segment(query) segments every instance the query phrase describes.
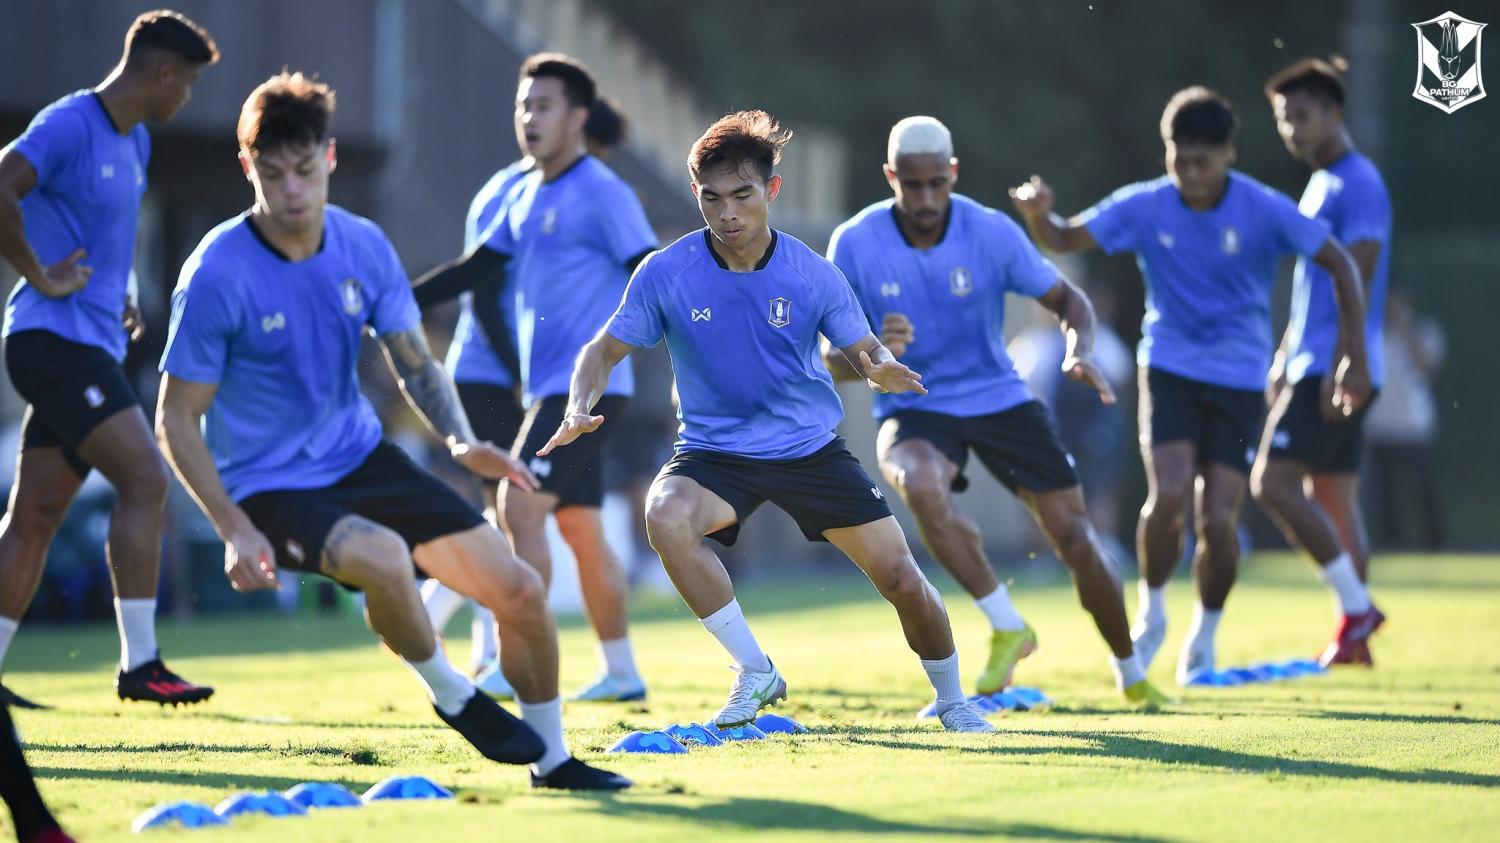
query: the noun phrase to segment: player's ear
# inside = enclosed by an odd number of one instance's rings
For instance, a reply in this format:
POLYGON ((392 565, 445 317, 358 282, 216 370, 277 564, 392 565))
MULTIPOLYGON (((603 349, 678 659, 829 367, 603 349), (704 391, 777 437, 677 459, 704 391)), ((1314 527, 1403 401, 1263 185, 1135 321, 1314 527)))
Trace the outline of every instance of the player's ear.
POLYGON ((249 155, 242 149, 238 153, 237 157, 243 173, 248 180, 250 178, 251 170, 253 163, 249 155))
POLYGON ((896 185, 898 180, 894 168, 888 163, 882 163, 882 169, 883 173, 889 185, 890 185, 894 188, 896 185))
POLYGON ((336 138, 330 137, 327 142, 325 155, 328 165, 328 170, 331 174, 335 170, 337 165, 336 144, 336 138))
POLYGON ((959 170, 959 162, 956 157, 952 157, 949 162, 950 166, 950 186, 957 183, 959 170))
POLYGON ((767 196, 768 202, 776 199, 782 184, 782 180, 780 175, 773 175, 767 183, 767 196))
POLYGON ((698 183, 694 180, 690 180, 690 191, 696 199, 699 195, 700 189, 698 183))

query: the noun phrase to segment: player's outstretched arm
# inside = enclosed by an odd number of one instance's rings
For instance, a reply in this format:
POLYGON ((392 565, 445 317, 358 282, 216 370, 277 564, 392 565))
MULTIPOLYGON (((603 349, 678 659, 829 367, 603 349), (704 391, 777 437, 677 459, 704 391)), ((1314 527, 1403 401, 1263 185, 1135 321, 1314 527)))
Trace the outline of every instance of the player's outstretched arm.
MULTIPOLYGON (((915 338, 914 326, 905 314, 893 312, 885 314, 882 320, 880 341, 897 359, 905 354, 907 347, 913 343, 915 338)), ((854 367, 842 350, 834 347, 827 337, 821 337, 821 353, 826 366, 836 382, 847 382, 865 379, 854 367)))
POLYGON ((597 430, 605 421, 605 417, 592 414, 592 410, 605 392, 612 370, 633 351, 634 347, 617 339, 606 332, 602 331, 580 352, 571 381, 569 399, 563 419, 555 433, 538 452, 538 456, 546 456, 556 448, 565 446, 585 434, 597 430))
POLYGON ((463 409, 452 379, 433 357, 422 329, 417 327, 380 336, 388 359, 409 403, 435 434, 445 442, 453 459, 471 472, 493 480, 509 480, 523 490, 532 491, 538 487, 536 479, 525 465, 491 443, 478 440, 463 409))
POLYGON ((503 273, 509 259, 507 255, 481 243, 466 254, 434 268, 413 281, 413 293, 420 307, 425 308, 454 298, 503 273))
POLYGON ((1053 211, 1055 195, 1041 176, 1033 175, 1026 183, 1010 189, 1009 194, 1017 211, 1022 217, 1033 240, 1042 247, 1054 253, 1069 253, 1094 249, 1099 247, 1089 230, 1077 218, 1065 219, 1053 211))
POLYGON ((847 361, 867 382, 871 389, 877 392, 895 394, 906 393, 927 394, 927 390, 921 383, 922 376, 898 361, 888 348, 870 332, 862 340, 841 349, 847 361))
POLYGON ((218 384, 190 382, 167 373, 160 390, 156 432, 163 453, 172 469, 209 519, 225 544, 225 573, 237 591, 249 591, 278 586, 274 550, 265 537, 228 495, 201 432, 201 419, 213 402, 218 384))
POLYGON ((1085 383, 1096 391, 1105 405, 1113 405, 1117 399, 1112 387, 1094 363, 1092 357, 1097 320, 1091 301, 1084 292, 1065 278, 1059 277, 1057 283, 1038 300, 1045 307, 1058 316, 1066 345, 1062 369, 1069 378, 1085 383))
POLYGON ((78 249, 63 260, 49 267, 44 267, 26 237, 20 201, 37 185, 37 175, 31 163, 21 154, 13 150, 0 157, 0 255, 38 292, 51 299, 66 296, 86 286, 93 269, 80 263, 86 256, 84 249, 78 249))
POLYGON ((1335 238, 1329 237, 1312 260, 1327 271, 1333 280, 1334 297, 1339 313, 1339 335, 1334 369, 1324 384, 1323 412, 1329 417, 1350 416, 1368 400, 1371 386, 1364 341, 1364 298, 1360 273, 1352 257, 1335 238))

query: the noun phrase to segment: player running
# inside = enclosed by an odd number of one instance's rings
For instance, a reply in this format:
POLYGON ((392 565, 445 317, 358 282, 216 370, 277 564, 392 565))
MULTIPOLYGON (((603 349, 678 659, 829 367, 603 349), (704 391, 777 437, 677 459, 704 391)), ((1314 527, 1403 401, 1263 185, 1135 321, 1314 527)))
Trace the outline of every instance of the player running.
POLYGON ((652 486, 646 515, 649 539, 686 604, 737 662, 737 678, 714 723, 726 727, 750 722, 760 709, 786 697, 787 683, 756 641, 742 613, 726 570, 702 537, 732 546, 743 521, 768 500, 791 515, 810 541, 830 541, 860 567, 897 611, 910 646, 918 654, 937 695, 936 710, 945 728, 966 733, 995 731, 963 694, 956 652, 942 600, 920 571, 878 487, 833 431, 842 417, 842 405, 818 353, 820 333, 844 352, 876 391, 923 393, 921 377, 896 360, 870 331, 851 290, 839 270, 796 239, 768 227, 768 212, 782 184, 773 169, 790 134, 763 110, 733 113, 714 123, 693 145, 688 159, 693 191, 708 227, 689 234, 642 262, 613 318, 580 355, 563 421, 540 453, 545 455, 601 428, 610 413, 596 413, 613 369, 635 349, 667 342, 680 395, 681 430, 675 453, 652 486))
MULTIPOLYGON (((1320 656, 1321 664, 1373 664, 1367 641, 1386 618, 1372 603, 1368 590, 1368 543, 1357 503, 1363 420, 1370 401, 1346 417, 1330 400, 1338 359, 1339 314, 1328 273, 1303 258, 1297 261, 1290 319, 1266 384, 1271 412, 1250 481, 1256 498, 1293 545, 1311 556, 1337 601, 1339 618, 1334 635, 1320 656)), ((1383 180, 1373 163, 1355 149, 1343 119, 1343 85, 1340 72, 1327 62, 1308 58, 1273 75, 1265 88, 1281 135, 1292 157, 1316 169, 1301 199, 1301 212, 1326 222, 1354 259, 1365 285, 1365 343, 1373 387, 1378 390, 1384 378, 1383 324, 1390 263, 1391 205, 1383 180)))
MULTIPOLYGON (((867 207, 834 231, 827 256, 847 277, 871 326, 880 326, 882 343, 906 364, 922 372, 928 394, 876 395, 874 413, 881 422, 878 449, 882 471, 914 513, 925 545, 975 600, 992 625, 989 658, 976 683, 978 693, 989 695, 1009 685, 1014 665, 1037 647, 1037 635, 1018 613, 987 560, 979 527, 956 508, 953 495, 969 485, 963 473, 971 448, 983 465, 1027 506, 1074 577, 1079 596, 1113 653, 1111 663, 1119 686, 1130 701, 1157 705, 1169 699, 1146 681, 1144 666, 1134 652, 1118 572, 1102 550, 1088 517, 1077 473, 1046 409, 1030 395, 1006 351, 1003 330, 1006 292, 1033 297, 1060 318, 1067 343, 1063 371, 1094 388, 1105 403, 1114 403, 1115 394, 1091 361, 1095 319, 1089 299, 1042 257, 1011 218, 952 191, 959 171, 949 130, 933 117, 908 117, 891 129, 884 171, 895 197, 867 207)), ((825 339, 824 360, 838 381, 860 377, 846 359, 825 339)))
POLYGON ((256 194, 253 208, 211 230, 184 266, 174 299, 158 418, 158 434, 175 471, 225 541, 226 574, 238 591, 277 587, 278 567, 321 574, 365 593, 369 626, 423 681, 439 717, 493 761, 532 765, 532 787, 615 790, 631 783, 571 758, 564 744, 557 684, 557 634, 539 575, 514 557, 501 534, 447 484, 424 471, 384 438, 373 408, 359 390, 357 367, 361 338, 368 327, 379 336, 409 404, 447 444, 455 461, 473 472, 531 489, 535 480, 519 461, 474 436, 449 377, 430 355, 407 277, 391 244, 377 225, 326 202, 335 155, 328 129, 336 98, 331 88, 284 71, 250 93, 239 120, 240 163, 256 194), (437 646, 413 578, 420 569, 496 612, 508 674, 516 686, 523 718, 516 719, 454 670, 437 646))
MULTIPOLYGON (((545 531, 547 515, 555 515, 559 531, 576 557, 585 609, 598 637, 603 672, 571 699, 590 701, 641 700, 647 695, 628 636, 627 583, 623 567, 605 540, 601 512, 603 498, 602 437, 555 459, 537 453, 562 419, 572 366, 580 350, 607 321, 636 264, 655 247, 656 239, 634 190, 585 149, 584 126, 597 95, 594 79, 585 67, 567 56, 545 52, 526 59, 520 70, 514 124, 521 149, 536 162, 511 188, 477 248, 417 279, 417 298, 424 303, 449 298, 508 271, 514 290, 514 321, 526 413, 512 451, 539 476, 540 489, 527 495, 511 486, 502 487, 500 513, 517 554, 551 580, 551 559, 545 531)), ((628 366, 616 373, 603 400, 610 413, 619 411, 633 390, 633 373, 628 366)))
POLYGON ((1165 589, 1183 551, 1185 514, 1191 497, 1196 531, 1194 565, 1199 597, 1176 673, 1184 685, 1215 666, 1214 636, 1239 563, 1237 519, 1264 411, 1265 380, 1271 362, 1270 299, 1280 259, 1291 253, 1308 257, 1331 274, 1339 316, 1339 354, 1331 399, 1344 415, 1358 410, 1370 392, 1362 329, 1363 312, 1357 267, 1324 222, 1303 216, 1288 197, 1231 168, 1237 119, 1225 97, 1200 86, 1174 94, 1160 119, 1167 176, 1123 187, 1085 212, 1067 220, 1052 213, 1053 193, 1040 176, 1011 191, 1035 241, 1053 252, 1134 251, 1146 286, 1147 303, 1138 355, 1140 386, 1139 427, 1149 489, 1138 527, 1141 603, 1132 633, 1142 664, 1149 666, 1166 633, 1165 589))
MULTIPOLYGON (((69 94, 40 112, 21 136, 0 151, 0 253, 21 276, 7 304, 4 326, 5 363, 13 385, 27 403, 11 498, 0 528, 0 663, 38 586, 50 543, 89 472, 98 468, 117 492, 106 544, 122 646, 114 685, 120 699, 176 704, 205 701, 214 690, 182 679, 161 662, 154 633, 167 472, 152 440, 150 425, 122 368, 127 342, 126 317, 140 203, 145 192, 150 140, 144 121, 169 122, 187 101, 203 69, 218 60, 217 46, 203 29, 177 12, 158 10, 139 15, 128 30, 121 61, 98 86, 69 94)), ((40 707, 0 685, 0 699, 19 707, 40 707)))

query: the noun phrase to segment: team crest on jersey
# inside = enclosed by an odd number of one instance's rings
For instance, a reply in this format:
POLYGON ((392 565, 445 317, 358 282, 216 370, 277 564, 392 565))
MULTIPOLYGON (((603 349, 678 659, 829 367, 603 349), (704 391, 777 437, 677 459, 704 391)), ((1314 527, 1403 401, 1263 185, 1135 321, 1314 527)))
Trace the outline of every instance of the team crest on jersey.
POLYGON ((1417 77, 1413 97, 1449 113, 1486 97, 1481 75, 1481 34, 1487 24, 1475 22, 1450 11, 1426 21, 1411 24, 1417 33, 1417 77))
POLYGON ((1229 226, 1224 229, 1221 236, 1221 249, 1225 255, 1234 255, 1239 253, 1241 248, 1241 238, 1237 228, 1233 226, 1229 226))
POLYGON ((556 229, 558 210, 556 206, 551 206, 545 211, 542 223, 541 230, 543 234, 552 234, 556 229))
POLYGON ((364 310, 364 304, 361 283, 356 279, 351 277, 342 282, 340 291, 341 299, 346 313, 352 316, 357 316, 364 310))
POLYGON ((950 273, 950 288, 954 296, 964 297, 973 292, 973 283, 971 271, 967 267, 957 266, 950 273))
POLYGON ((790 324, 791 301, 783 297, 770 299, 768 320, 774 327, 781 328, 790 324))

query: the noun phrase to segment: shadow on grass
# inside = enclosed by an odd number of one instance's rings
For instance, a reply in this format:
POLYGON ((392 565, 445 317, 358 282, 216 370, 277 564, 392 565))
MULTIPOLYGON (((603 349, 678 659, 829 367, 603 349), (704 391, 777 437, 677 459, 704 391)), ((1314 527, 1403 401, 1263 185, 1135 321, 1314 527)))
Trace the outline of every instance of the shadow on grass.
MULTIPOLYGON (((49 766, 33 767, 35 775, 41 780, 82 780, 162 784, 206 787, 226 791, 239 790, 271 790, 282 791, 301 783, 303 779, 284 776, 272 776, 238 772, 190 772, 158 769, 104 770, 49 766)), ((373 784, 373 780, 319 774, 319 781, 341 784, 358 794, 373 784)))

